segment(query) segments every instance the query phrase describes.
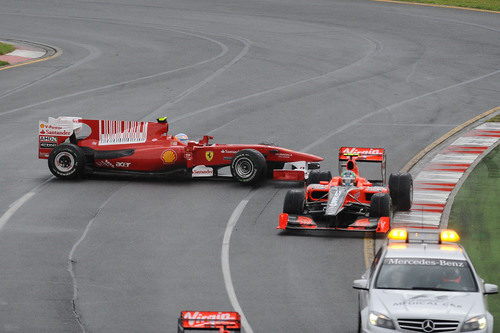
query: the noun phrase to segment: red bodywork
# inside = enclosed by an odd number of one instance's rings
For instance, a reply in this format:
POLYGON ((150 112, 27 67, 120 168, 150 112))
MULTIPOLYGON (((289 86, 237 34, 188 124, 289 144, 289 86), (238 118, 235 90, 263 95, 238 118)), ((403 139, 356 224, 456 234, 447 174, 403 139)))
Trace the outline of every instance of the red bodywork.
POLYGON ((221 333, 229 332, 229 330, 239 332, 241 329, 241 319, 238 312, 192 311, 182 311, 178 320, 178 332, 181 333, 187 330, 217 330, 221 333))
MULTIPOLYGON (((147 122, 96 120, 82 119, 74 117, 62 117, 57 119, 49 118, 49 122, 40 121, 39 134, 39 158, 47 159, 52 149, 58 145, 68 140, 83 148, 91 161, 89 165, 93 170, 153 173, 161 174, 176 171, 186 171, 194 177, 209 177, 218 176, 217 172, 219 168, 230 165, 233 156, 239 151, 245 149, 253 149, 262 153, 267 162, 290 163, 301 161, 308 162, 318 162, 323 159, 317 156, 274 146, 245 144, 210 144, 211 136, 204 136, 199 142, 191 141, 185 143, 168 134, 168 122, 147 122), (87 126, 91 134, 82 139, 77 139, 73 134, 82 130, 87 126)), ((274 179, 287 180, 304 180, 304 170, 275 170, 274 179)))
MULTIPOLYGON (((318 217, 318 212, 313 208, 308 212, 307 207, 321 207, 329 201, 329 194, 332 187, 343 187, 341 176, 337 176, 328 181, 321 181, 320 184, 311 184, 305 188, 305 196, 306 208, 303 215, 299 215, 283 213, 279 215, 279 224, 277 229, 288 230, 306 229, 323 230, 366 231, 374 231, 378 233, 387 233, 390 228, 390 216, 375 218, 364 216, 360 216, 354 220, 349 225, 342 227, 322 226, 321 219, 323 216, 318 217)), ((376 193, 389 193, 389 189, 385 186, 376 186, 366 178, 360 176, 357 162, 366 162, 381 163, 382 175, 381 185, 385 185, 385 149, 378 148, 341 147, 339 151, 339 171, 343 169, 353 171, 356 176, 354 183, 343 200, 342 206, 355 205, 365 205, 369 207, 371 196, 376 193)))

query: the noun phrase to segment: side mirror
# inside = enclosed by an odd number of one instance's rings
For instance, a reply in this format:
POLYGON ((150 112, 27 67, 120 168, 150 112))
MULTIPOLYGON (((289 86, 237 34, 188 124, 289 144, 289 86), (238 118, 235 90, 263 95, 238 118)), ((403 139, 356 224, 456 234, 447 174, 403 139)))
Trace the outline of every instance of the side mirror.
POLYGON ((489 284, 488 283, 484 284, 484 294, 497 294, 498 292, 498 286, 493 284, 489 284))
POLYGON ((353 283, 352 287, 355 289, 362 290, 368 290, 368 280, 364 279, 357 279, 359 280, 354 280, 353 283))

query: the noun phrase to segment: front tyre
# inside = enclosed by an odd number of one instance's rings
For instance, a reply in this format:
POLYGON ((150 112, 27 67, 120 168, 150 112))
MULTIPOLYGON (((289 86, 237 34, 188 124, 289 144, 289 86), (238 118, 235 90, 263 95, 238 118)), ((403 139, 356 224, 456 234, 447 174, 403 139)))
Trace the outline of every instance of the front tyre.
POLYGON ((53 175, 60 178, 73 179, 83 177, 85 165, 85 155, 81 148, 76 145, 69 143, 63 143, 52 150, 49 155, 48 162, 49 169, 53 175))
POLYGON ((236 153, 233 158, 230 165, 231 173, 233 177, 238 181, 242 183, 249 184, 256 184, 265 177, 267 172, 267 168, 266 161, 264 157, 259 151, 252 149, 245 149, 236 153))
POLYGON ((286 194, 283 207, 283 212, 289 214, 299 215, 303 213, 305 204, 305 192, 302 190, 289 190, 286 194))
POLYGON ((370 217, 381 217, 390 216, 391 210, 391 198, 389 194, 385 193, 376 193, 372 195, 370 203, 370 217))
POLYGON ((401 211, 406 211, 410 210, 412 204, 413 194, 413 183, 412 176, 408 173, 399 173, 395 174, 391 174, 389 178, 389 189, 391 198, 396 210, 401 211))

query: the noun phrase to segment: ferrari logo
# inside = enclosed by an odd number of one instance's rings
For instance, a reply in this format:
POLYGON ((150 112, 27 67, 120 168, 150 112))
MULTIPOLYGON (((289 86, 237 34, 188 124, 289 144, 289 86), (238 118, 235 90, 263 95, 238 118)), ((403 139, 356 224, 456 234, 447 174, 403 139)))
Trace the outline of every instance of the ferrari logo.
POLYGON ((205 156, 207 161, 211 161, 213 159, 214 155, 213 151, 207 151, 205 154, 205 156))

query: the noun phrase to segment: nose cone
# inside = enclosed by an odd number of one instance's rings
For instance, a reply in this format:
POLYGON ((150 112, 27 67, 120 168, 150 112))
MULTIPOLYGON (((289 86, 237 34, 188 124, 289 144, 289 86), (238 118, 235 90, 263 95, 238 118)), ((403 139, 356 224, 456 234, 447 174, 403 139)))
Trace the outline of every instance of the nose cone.
POLYGON ((315 155, 301 152, 293 151, 286 151, 286 153, 292 153, 291 160, 294 161, 299 161, 314 162, 318 162, 323 161, 323 158, 315 155))

